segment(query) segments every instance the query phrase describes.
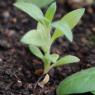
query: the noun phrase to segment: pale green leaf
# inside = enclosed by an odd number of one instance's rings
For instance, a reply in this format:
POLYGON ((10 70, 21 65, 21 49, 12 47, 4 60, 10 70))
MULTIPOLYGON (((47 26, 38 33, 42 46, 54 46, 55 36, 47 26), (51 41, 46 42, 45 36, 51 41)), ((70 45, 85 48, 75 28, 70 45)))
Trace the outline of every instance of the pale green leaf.
MULTIPOLYGON (((58 30, 59 30, 59 34, 64 34, 68 39, 68 40, 72 42, 73 38, 73 35, 70 28, 66 22, 61 23, 58 21, 56 22, 55 22, 51 25, 54 27, 58 30)), ((56 37, 55 36, 55 38, 56 38, 56 37)))
POLYGON ((21 40, 21 42, 25 43, 23 44, 29 44, 27 45, 32 44, 36 46, 42 47, 42 50, 44 47, 44 51, 47 51, 49 49, 50 45, 51 35, 50 37, 50 32, 47 32, 47 28, 46 30, 45 27, 40 23, 38 23, 37 28, 37 30, 32 30, 25 34, 21 40))
POLYGON ((51 31, 49 29, 42 24, 40 23, 38 23, 37 28, 38 32, 39 32, 41 37, 44 41, 44 44, 45 42, 48 46, 51 40, 51 36, 49 31, 51 31))
POLYGON ((84 8, 79 8, 81 9, 77 9, 69 13, 63 17, 60 21, 60 23, 66 22, 69 26, 71 29, 75 27, 80 20, 80 19, 83 15, 85 10, 84 8))
POLYGON ((45 43, 44 44, 42 48, 43 49, 46 51, 49 50, 51 42, 51 36, 49 30, 48 31, 47 27, 43 27, 45 26, 40 23, 38 23, 37 28, 38 34, 39 32, 40 38, 41 38, 43 42, 41 43, 45 43))
POLYGON ((80 61, 80 59, 75 56, 69 55, 65 56, 64 57, 59 59, 54 65, 53 63, 53 67, 61 66, 65 64, 75 63, 80 61))
POLYGON ((68 77, 60 83, 57 89, 57 95, 65 95, 72 94, 83 93, 90 92, 95 90, 95 67, 85 70, 83 70, 72 75, 68 77))
POLYGON ((53 42, 58 38, 63 35, 65 34, 61 31, 57 29, 56 29, 54 33, 53 34, 51 40, 52 38, 52 42, 53 42))
POLYGON ((21 2, 32 3, 36 4, 38 7, 42 7, 41 8, 46 6, 53 2, 55 0, 17 0, 17 2, 21 2))
POLYGON ((78 9, 71 12, 66 15, 60 20, 56 22, 52 23, 55 24, 52 26, 56 26, 56 29, 52 37, 52 39, 53 43, 56 39, 62 35, 62 32, 64 32, 64 34, 71 42, 73 39, 73 34, 70 32, 67 32, 66 28, 64 29, 61 28, 66 26, 64 26, 64 23, 68 24, 67 25, 67 27, 69 31, 71 31, 72 27, 73 29, 76 24, 77 24, 84 13, 85 9, 83 8, 79 9, 78 9))
POLYGON ((49 60, 54 63, 56 63, 57 59, 58 61, 59 55, 57 54, 52 54, 49 56, 49 60))
POLYGON ((16 0, 16 2, 22 2, 29 3, 33 3, 32 0, 16 0))
POLYGON ((22 38, 21 41, 22 43, 30 45, 31 44, 38 46, 40 46, 44 45, 44 40, 41 38, 40 33, 39 34, 37 30, 31 30, 25 34, 22 38))
POLYGON ((43 55, 40 49, 37 47, 33 45, 29 45, 29 48, 32 54, 33 54, 39 58, 42 59, 43 57, 43 55))
POLYGON ((39 9, 41 8, 39 8, 35 5, 30 3, 18 2, 14 4, 15 6, 29 15, 33 18, 38 21, 40 21, 44 20, 44 17, 42 11, 39 9))
POLYGON ((51 4, 51 5, 48 9, 45 15, 46 18, 51 22, 53 20, 56 10, 56 3, 55 3, 51 4))

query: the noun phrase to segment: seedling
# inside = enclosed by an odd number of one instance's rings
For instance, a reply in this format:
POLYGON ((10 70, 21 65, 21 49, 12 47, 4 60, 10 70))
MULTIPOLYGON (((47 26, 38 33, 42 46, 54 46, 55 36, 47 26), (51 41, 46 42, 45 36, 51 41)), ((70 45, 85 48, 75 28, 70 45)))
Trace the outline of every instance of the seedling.
POLYGON ((40 8, 35 5, 31 3, 25 2, 18 2, 14 4, 16 7, 25 12, 38 22, 37 24, 37 28, 29 31, 22 37, 21 42, 27 45, 28 45, 29 48, 32 54, 33 54, 37 57, 43 61, 44 67, 44 73, 42 74, 48 74, 48 73, 52 68, 60 66, 71 63, 75 63, 81 61, 77 57, 72 55, 68 55, 63 57, 61 57, 57 54, 51 54, 51 46, 57 39, 58 38, 64 35, 71 43, 73 40, 73 35, 71 31, 79 21, 82 16, 84 13, 85 9, 83 8, 78 9, 71 12, 66 15, 59 20, 57 21, 53 21, 54 16, 56 11, 56 3, 53 3, 47 10, 45 14, 45 16, 42 12, 40 8), (51 35, 52 28, 54 31, 53 35, 51 35))

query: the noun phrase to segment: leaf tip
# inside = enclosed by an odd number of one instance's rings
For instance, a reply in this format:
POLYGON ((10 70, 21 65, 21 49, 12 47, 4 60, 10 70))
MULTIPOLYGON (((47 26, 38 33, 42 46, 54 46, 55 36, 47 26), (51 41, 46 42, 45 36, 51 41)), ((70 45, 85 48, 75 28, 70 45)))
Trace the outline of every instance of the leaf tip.
POLYGON ((80 62, 80 60, 77 56, 76 58, 76 62, 80 62))
POLYGON ((13 6, 16 6, 16 3, 13 3, 13 6))
POLYGON ((17 7, 18 9, 19 7, 20 2, 16 2, 12 4, 14 5, 13 6, 17 7))
POLYGON ((85 8, 81 8, 76 10, 79 10, 78 13, 79 11, 82 16, 85 12, 85 8))
POLYGON ((71 38, 68 38, 70 42, 73 42, 73 34, 71 38))
POLYGON ((84 14, 85 10, 85 8, 82 8, 80 9, 83 14, 84 14))
POLYGON ((52 5, 55 7, 56 7, 56 3, 55 1, 52 5))
POLYGON ((27 39, 24 35, 20 40, 21 43, 26 44, 26 39, 27 39))
POLYGON ((20 41, 22 43, 24 43, 24 37, 22 37, 20 41))

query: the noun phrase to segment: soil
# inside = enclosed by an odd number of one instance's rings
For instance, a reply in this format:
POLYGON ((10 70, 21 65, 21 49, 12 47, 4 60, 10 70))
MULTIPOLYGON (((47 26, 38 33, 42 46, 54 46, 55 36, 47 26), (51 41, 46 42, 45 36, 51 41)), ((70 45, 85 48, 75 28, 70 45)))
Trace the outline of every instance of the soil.
MULTIPOLYGON (((83 69, 89 68, 95 66, 95 5, 90 6, 86 7, 86 12, 82 19, 78 25, 73 31, 74 35, 74 39, 73 43, 68 42, 64 37, 59 38, 52 46, 51 51, 52 52, 60 54, 60 56, 65 56, 63 55, 71 54, 75 55, 79 57, 81 61, 78 63, 71 65, 66 65, 62 67, 56 68, 51 70, 50 73, 51 78, 48 84, 42 89, 38 86, 34 91, 34 86, 41 75, 43 71, 43 63, 38 59, 30 53, 30 52, 26 46, 20 43, 21 38, 28 30, 33 29, 36 27, 36 22, 31 18, 27 15, 14 7, 13 4, 14 0, 0 0, 0 95, 56 95, 56 91, 55 91, 57 86, 63 79, 72 74, 83 69)), ((72 10, 69 6, 63 6, 62 4, 58 4, 58 10, 55 19, 57 19, 64 15, 68 12, 72 10)), ((82 94, 85 95, 93 95, 90 93, 85 93, 87 94, 82 94)))

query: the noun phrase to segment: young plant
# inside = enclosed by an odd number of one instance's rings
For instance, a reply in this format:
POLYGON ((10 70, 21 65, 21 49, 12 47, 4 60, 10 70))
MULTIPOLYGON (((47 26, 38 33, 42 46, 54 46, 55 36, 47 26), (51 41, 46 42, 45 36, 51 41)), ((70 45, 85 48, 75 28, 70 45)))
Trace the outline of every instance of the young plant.
MULTIPOLYGON (((48 71, 54 67, 63 66, 61 65, 72 63, 79 62, 79 58, 76 57, 71 55, 68 55, 61 58, 58 54, 51 54, 50 50, 52 45, 56 39, 63 35, 64 35, 71 43, 73 39, 73 35, 71 31, 79 21, 84 12, 84 10, 83 8, 75 10, 69 13, 65 16, 60 19, 60 20, 53 22, 52 21, 54 17, 54 15, 56 11, 56 3, 53 3, 48 9, 44 17, 43 12, 36 6, 35 5, 28 2, 18 2, 14 4, 17 7, 28 14, 37 21, 38 21, 37 28, 37 29, 30 30, 29 32, 25 34, 21 40, 24 44, 27 44, 29 48, 32 53, 43 61, 44 65, 44 74, 47 74, 43 81, 39 83, 41 84, 45 84, 47 83, 49 79, 49 75, 46 73, 50 72, 48 71), (52 36, 51 35, 52 28, 56 29, 55 30, 52 36)), ((94 94, 95 95, 95 68, 90 68, 92 69, 83 70, 68 77, 60 83, 57 89, 57 95, 63 95, 72 94, 81 93, 90 92, 94 94)))
POLYGON ((84 13, 85 9, 83 8, 78 9, 71 12, 66 15, 59 20, 53 22, 53 20, 56 10, 56 3, 54 3, 49 7, 44 15, 40 8, 35 5, 31 3, 23 2, 18 2, 14 4, 16 7, 25 12, 38 22, 37 24, 37 28, 29 31, 22 37, 21 42, 27 45, 32 53, 37 57, 43 61, 44 65, 44 73, 42 74, 47 74, 50 70, 51 69, 55 67, 61 66, 66 64, 79 62, 79 58, 76 58, 78 57, 72 55, 68 55, 63 57, 61 57, 57 54, 51 54, 51 46, 57 39, 58 38, 64 35, 71 43, 73 40, 73 35, 71 30, 75 27, 84 13), (53 29, 55 29, 53 35, 51 35, 52 28, 53 29))

